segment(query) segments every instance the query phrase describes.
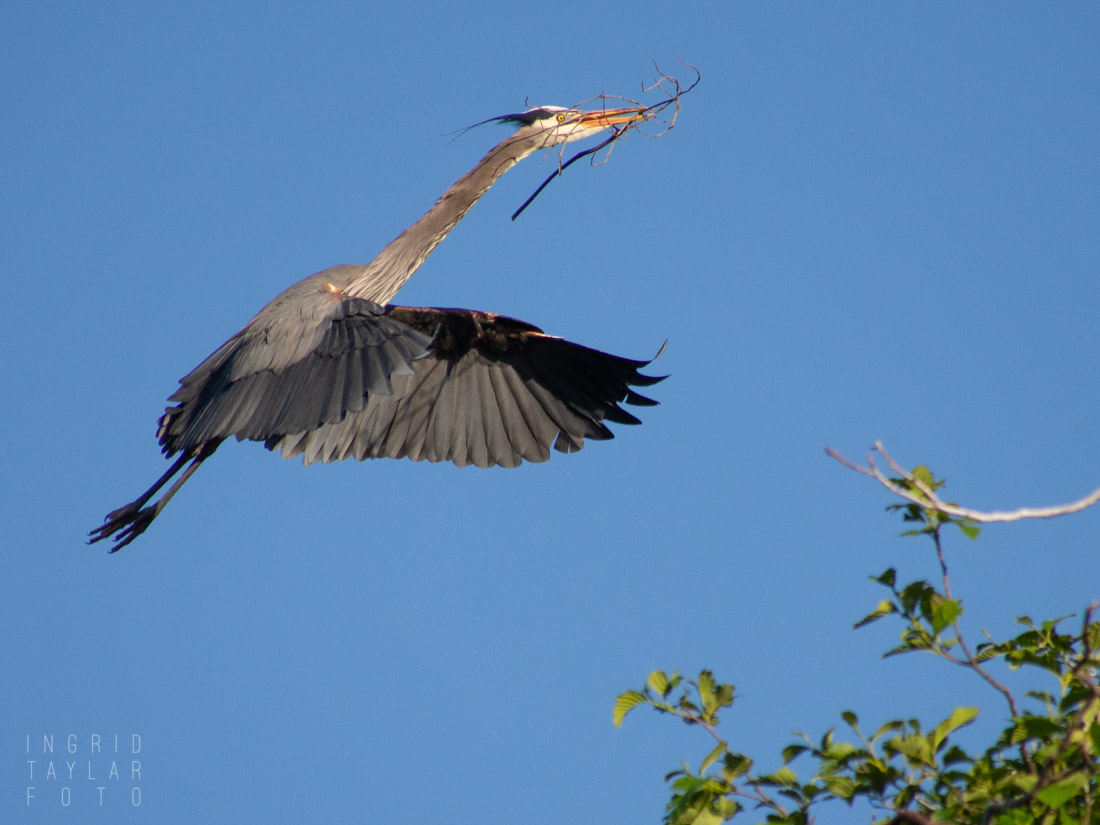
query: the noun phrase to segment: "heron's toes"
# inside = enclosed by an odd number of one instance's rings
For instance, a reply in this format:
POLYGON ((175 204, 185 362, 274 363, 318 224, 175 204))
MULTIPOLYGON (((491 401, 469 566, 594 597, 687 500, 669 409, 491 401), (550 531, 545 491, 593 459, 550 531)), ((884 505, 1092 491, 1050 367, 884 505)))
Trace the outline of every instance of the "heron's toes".
POLYGON ((125 546, 146 530, 157 514, 157 509, 154 505, 139 509, 137 502, 133 502, 108 514, 103 525, 89 532, 89 545, 113 536, 115 541, 109 552, 113 553, 125 546))

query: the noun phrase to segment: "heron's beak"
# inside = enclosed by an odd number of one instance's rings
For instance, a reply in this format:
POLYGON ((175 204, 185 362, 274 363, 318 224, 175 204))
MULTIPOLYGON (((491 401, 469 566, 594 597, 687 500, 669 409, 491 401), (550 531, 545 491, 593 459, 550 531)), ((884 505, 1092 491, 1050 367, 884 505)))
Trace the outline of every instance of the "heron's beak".
POLYGON ((629 124, 640 119, 646 119, 651 116, 648 107, 639 106, 615 109, 608 109, 585 113, 579 118, 579 122, 582 126, 592 128, 609 128, 623 124, 629 124))

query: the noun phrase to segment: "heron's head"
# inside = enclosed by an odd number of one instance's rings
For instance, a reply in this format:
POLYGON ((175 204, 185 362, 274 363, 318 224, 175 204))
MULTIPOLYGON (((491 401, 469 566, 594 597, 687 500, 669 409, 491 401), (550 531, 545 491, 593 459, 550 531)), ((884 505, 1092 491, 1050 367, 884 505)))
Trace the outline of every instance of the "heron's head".
POLYGON ((531 138, 532 151, 577 141, 618 126, 622 126, 647 117, 647 108, 640 106, 589 111, 552 106, 538 106, 516 114, 505 115, 494 119, 500 122, 510 123, 518 126, 517 138, 531 138))

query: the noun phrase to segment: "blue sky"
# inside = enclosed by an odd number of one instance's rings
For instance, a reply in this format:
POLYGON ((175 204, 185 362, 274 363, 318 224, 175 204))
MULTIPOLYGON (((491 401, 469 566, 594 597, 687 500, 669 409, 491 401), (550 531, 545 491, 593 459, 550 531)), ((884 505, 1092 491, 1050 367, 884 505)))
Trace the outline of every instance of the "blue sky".
MULTIPOLYGON (((904 539, 883 491, 824 457, 825 444, 857 458, 879 437, 903 463, 931 463, 955 500, 986 509, 1070 501, 1097 486, 1100 269, 1100 10, 1088 4, 566 3, 547 6, 375 3, 9 4, 0 41, 1 266, 6 277, 3 378, 8 450, 0 473, 7 566, 0 589, 0 821, 60 822, 62 787, 70 787, 72 821, 655 822, 662 812, 665 772, 710 750, 703 734, 654 715, 611 727, 612 698, 656 669, 711 667, 741 694, 725 725, 733 746, 769 762, 797 728, 819 734, 850 707, 872 722, 914 714, 934 723, 954 705, 980 703, 991 727, 1004 709, 976 680, 927 660, 879 660, 896 628, 849 629, 882 595, 866 578, 892 565, 911 577, 936 575, 928 548, 904 539), (139 541, 112 557, 82 536, 163 471, 153 424, 179 379, 290 282, 335 263, 366 262, 504 133, 455 130, 530 102, 568 105, 602 92, 632 96, 680 56, 703 71, 674 131, 656 141, 632 135, 603 167, 574 166, 514 224, 507 218, 547 173, 553 160, 527 159, 486 196, 401 293, 401 303, 495 310, 613 353, 644 359, 669 340, 644 425, 545 464, 490 471, 391 461, 304 468, 250 444, 226 444, 139 541), (110 781, 102 809, 82 765, 105 774, 106 756, 89 754, 91 736, 141 736, 141 807, 130 806, 128 779, 110 781), (47 734, 78 763, 74 781, 26 776, 47 734)), ((1100 596, 1096 511, 1056 522, 989 528, 977 544, 952 541, 949 558, 971 631, 1009 632, 1013 615, 1061 616, 1100 596)))

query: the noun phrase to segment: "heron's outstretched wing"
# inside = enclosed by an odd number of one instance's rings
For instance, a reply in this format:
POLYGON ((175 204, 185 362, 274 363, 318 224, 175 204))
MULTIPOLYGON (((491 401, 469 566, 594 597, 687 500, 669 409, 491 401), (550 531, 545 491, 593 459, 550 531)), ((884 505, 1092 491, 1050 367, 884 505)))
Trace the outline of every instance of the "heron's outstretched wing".
POLYGON ((413 360, 426 354, 432 336, 385 316, 383 308, 367 300, 323 295, 313 288, 308 311, 283 312, 266 310, 181 380, 181 387, 169 400, 177 403, 161 417, 158 435, 165 454, 187 451, 214 440, 234 436, 239 440, 263 441, 286 434, 311 431, 363 410, 372 396, 394 394, 394 380, 414 375, 413 360))
MULTIPOLYGON (((412 360, 413 371, 391 372, 392 392, 366 391, 365 404, 348 405, 346 388, 339 393, 347 414, 312 426, 273 432, 264 439, 268 449, 280 449, 284 458, 302 455, 305 462, 389 457, 452 462, 459 465, 516 467, 522 460, 547 461, 551 446, 565 453, 580 450, 585 440, 613 438, 604 421, 627 424, 640 423, 619 404, 650 405, 657 403, 632 391, 631 386, 649 386, 663 379, 638 373, 649 362, 624 359, 544 334, 536 327, 514 319, 467 310, 389 306, 382 316, 358 316, 354 324, 371 327, 383 321, 406 328, 409 340, 428 341, 425 353, 412 360)), ((360 339, 373 340, 370 331, 349 331, 340 338, 351 346, 360 339)), ((337 396, 331 387, 318 387, 328 399, 337 396)))

